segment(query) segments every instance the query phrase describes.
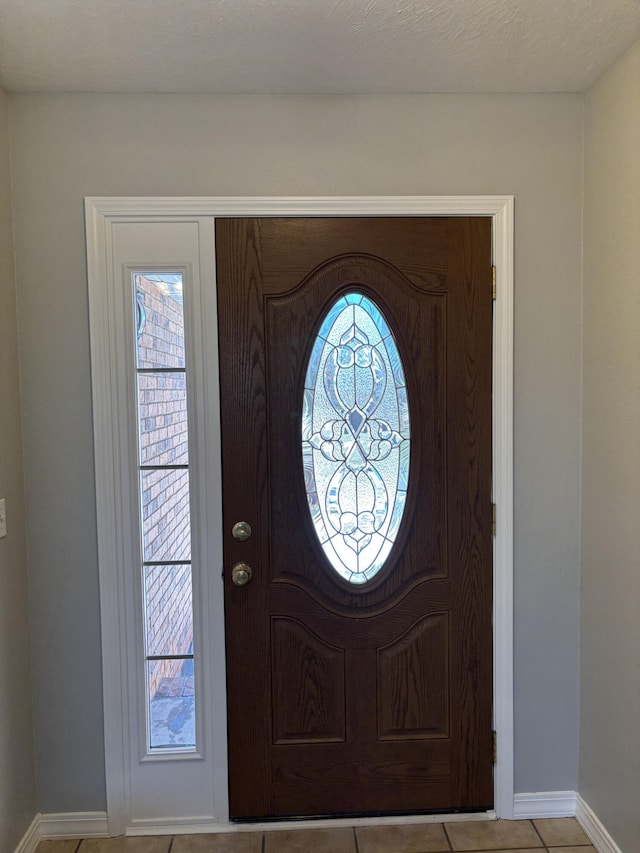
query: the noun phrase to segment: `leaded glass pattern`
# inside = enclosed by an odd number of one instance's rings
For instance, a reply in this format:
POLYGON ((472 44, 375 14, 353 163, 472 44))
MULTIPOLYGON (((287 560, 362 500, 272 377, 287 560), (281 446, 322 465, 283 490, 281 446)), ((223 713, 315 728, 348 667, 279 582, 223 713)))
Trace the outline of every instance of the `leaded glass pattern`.
POLYGON ((326 556, 337 573, 352 584, 362 584, 373 578, 382 568, 397 537, 406 502, 410 456, 410 430, 409 407, 402 361, 392 333, 380 309, 364 293, 350 292, 340 297, 328 310, 312 348, 305 380, 302 417, 302 456, 308 504, 316 534, 326 556))

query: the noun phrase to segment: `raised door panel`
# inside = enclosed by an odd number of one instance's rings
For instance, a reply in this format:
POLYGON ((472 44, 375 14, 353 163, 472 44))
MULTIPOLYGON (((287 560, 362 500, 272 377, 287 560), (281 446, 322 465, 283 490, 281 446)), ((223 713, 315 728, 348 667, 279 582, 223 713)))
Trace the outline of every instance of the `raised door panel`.
POLYGON ((446 738, 449 733, 449 706, 450 702, 448 682, 449 663, 448 654, 449 640, 448 613, 436 613, 420 619, 405 633, 395 641, 378 650, 377 661, 378 683, 378 731, 380 740, 413 740, 429 738, 446 738))
POLYGON ((345 714, 345 655, 344 650, 326 643, 296 619, 274 617, 271 621, 273 711, 274 744, 301 743, 341 742, 345 740, 346 721, 345 714))

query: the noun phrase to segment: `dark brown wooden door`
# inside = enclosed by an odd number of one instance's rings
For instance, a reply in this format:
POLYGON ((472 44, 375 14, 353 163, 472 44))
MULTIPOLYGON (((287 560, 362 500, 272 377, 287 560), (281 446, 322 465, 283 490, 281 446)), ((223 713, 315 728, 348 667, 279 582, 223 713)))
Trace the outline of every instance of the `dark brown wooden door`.
POLYGON ((356 814, 491 808, 493 801, 492 767, 491 302, 490 220, 486 218, 377 218, 223 219, 216 222, 222 422, 224 553, 230 795, 230 812, 233 819, 302 815, 356 814), (339 577, 319 545, 306 496, 301 447, 303 387, 312 346, 325 313, 342 293, 363 292, 378 306, 390 326, 404 367, 411 422, 411 458, 405 509, 395 543, 382 569, 371 581, 357 586, 339 577), (251 565, 254 577, 243 587, 232 583, 232 567, 239 561, 251 565), (252 534, 246 541, 235 540, 231 529, 239 520, 250 523, 252 534))

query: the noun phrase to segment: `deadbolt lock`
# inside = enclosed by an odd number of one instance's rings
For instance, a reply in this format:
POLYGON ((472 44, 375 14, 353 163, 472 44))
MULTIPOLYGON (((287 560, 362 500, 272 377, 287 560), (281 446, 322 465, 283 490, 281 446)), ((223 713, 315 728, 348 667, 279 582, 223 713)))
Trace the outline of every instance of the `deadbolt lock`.
POLYGON ((233 537, 238 541, 245 541, 250 538, 252 531, 251 527, 249 523, 244 521, 239 521, 233 525, 232 532, 233 537))

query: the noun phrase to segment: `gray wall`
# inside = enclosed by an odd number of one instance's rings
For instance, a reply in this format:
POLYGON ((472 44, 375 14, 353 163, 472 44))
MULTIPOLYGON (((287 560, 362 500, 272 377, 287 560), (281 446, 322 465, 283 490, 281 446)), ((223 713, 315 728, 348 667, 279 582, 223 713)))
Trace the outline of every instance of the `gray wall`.
POLYGON ((578 769, 579 659, 579 487, 582 134, 582 99, 578 96, 462 96, 262 97, 77 95, 11 96, 14 198, 29 525, 36 754, 41 812, 104 809, 99 620, 86 283, 82 200, 84 195, 514 194, 516 198, 515 507, 515 647, 516 791, 576 790, 578 769))
POLYGON ((585 103, 584 304, 583 499, 582 536, 582 622, 580 792, 626 853, 639 853, 640 844, 640 530, 640 306, 640 41, 590 89, 585 103))
POLYGON ((31 690, 29 652, 27 573, 18 357, 15 286, 10 199, 9 144, 7 98, 0 90, 0 498, 5 498, 8 520, 6 538, 0 539, 0 833, 0 850, 9 851, 15 848, 34 817, 36 804, 31 707, 31 690))

